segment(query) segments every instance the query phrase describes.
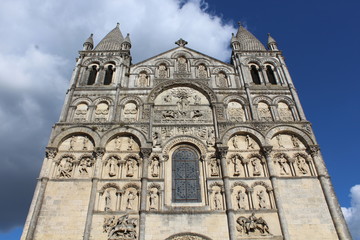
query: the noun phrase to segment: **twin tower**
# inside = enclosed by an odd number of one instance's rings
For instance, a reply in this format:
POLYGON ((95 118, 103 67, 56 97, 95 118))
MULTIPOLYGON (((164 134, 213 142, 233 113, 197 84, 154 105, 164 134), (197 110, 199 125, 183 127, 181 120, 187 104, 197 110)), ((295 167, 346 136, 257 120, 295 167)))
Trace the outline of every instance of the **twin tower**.
POLYGON ((230 40, 232 50, 231 63, 225 63, 186 47, 187 42, 181 39, 176 42, 177 47, 136 64, 132 64, 130 50, 132 46, 129 35, 123 36, 118 25, 95 46, 91 35, 85 42, 76 63, 59 122, 53 128, 46 150, 46 154, 21 240, 190 240, 281 239, 290 240, 351 239, 310 124, 306 119, 287 67, 274 39, 269 35, 267 48, 241 25, 230 40))

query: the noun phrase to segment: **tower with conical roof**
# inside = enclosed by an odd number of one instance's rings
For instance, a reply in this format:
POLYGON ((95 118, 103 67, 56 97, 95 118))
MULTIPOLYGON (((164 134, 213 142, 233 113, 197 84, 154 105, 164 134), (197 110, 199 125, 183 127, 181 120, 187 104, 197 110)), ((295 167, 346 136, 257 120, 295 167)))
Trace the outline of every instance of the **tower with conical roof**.
POLYGON ((240 25, 237 33, 229 39, 232 50, 231 63, 225 63, 189 48, 187 41, 180 39, 175 42, 178 46, 158 55, 135 64, 131 62, 131 43, 129 34, 124 38, 117 24, 95 47, 92 35, 85 41, 76 63, 60 118, 53 128, 21 240, 225 240, 336 239, 347 240, 351 238, 332 188, 331 182, 310 124, 306 118, 282 54, 273 38, 269 34, 267 48, 244 27, 240 25))

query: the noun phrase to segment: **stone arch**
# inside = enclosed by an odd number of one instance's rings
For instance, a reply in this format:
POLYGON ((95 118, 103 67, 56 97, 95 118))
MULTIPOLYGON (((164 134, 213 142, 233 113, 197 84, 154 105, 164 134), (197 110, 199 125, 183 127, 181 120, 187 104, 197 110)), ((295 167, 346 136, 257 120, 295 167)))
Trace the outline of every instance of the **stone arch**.
POLYGON ((122 189, 125 191, 129 188, 133 188, 137 190, 138 192, 140 189, 140 188, 138 184, 136 183, 128 183, 124 185, 122 189))
POLYGON ((148 190, 152 190, 150 189, 155 188, 159 191, 161 191, 161 187, 160 184, 156 183, 152 183, 148 185, 148 190))
POLYGON ((220 67, 215 67, 212 71, 213 74, 219 74, 217 73, 223 72, 228 76, 234 72, 234 70, 230 68, 222 66, 220 67))
POLYGON ((244 62, 246 65, 250 65, 253 64, 258 66, 259 68, 262 64, 261 61, 257 58, 250 57, 245 59, 244 58, 244 62))
POLYGON ((189 51, 181 50, 177 51, 175 51, 171 56, 171 58, 175 58, 175 59, 181 56, 183 56, 187 59, 193 58, 193 54, 189 51))
POLYGON ((102 61, 102 59, 98 58, 92 58, 88 59, 82 63, 83 68, 84 67, 88 67, 95 64, 99 66, 101 65, 102 61))
POLYGON ((80 97, 82 98, 78 98, 73 101, 71 105, 74 106, 75 106, 81 103, 85 103, 89 106, 91 105, 92 101, 90 98, 84 97, 80 97))
POLYGON ((120 135, 130 135, 136 138, 133 139, 135 140, 140 147, 150 147, 150 144, 146 143, 147 141, 146 137, 143 133, 136 129, 131 127, 120 127, 113 129, 105 134, 102 138, 100 144, 101 147, 105 147, 107 143, 108 143, 117 136, 120 135))
POLYGON ((286 133, 292 135, 294 135, 299 138, 302 143, 306 146, 317 144, 315 140, 313 138, 303 131, 297 128, 291 126, 285 125, 281 125, 283 126, 278 126, 273 128, 268 131, 265 138, 265 142, 269 145, 272 138, 276 136, 277 134, 286 133))
POLYGON ((119 163, 121 161, 121 157, 116 154, 112 154, 108 155, 104 160, 103 163, 106 165, 109 160, 109 159, 114 158, 116 158, 119 163))
POLYGON ((138 163, 139 164, 141 160, 141 158, 136 154, 129 154, 125 156, 124 159, 126 161, 131 158, 137 159, 136 160, 138 163))
POLYGON ((114 188, 118 191, 119 191, 121 190, 119 186, 115 183, 106 183, 100 190, 99 192, 102 193, 108 188, 114 188))
POLYGON ((93 142, 94 146, 99 146, 100 141, 100 137, 98 133, 96 132, 91 128, 86 126, 81 126, 83 127, 72 127, 63 131, 57 135, 53 137, 48 146, 49 147, 51 147, 58 148, 58 147, 63 141, 69 137, 77 134, 82 135, 86 135, 90 138, 88 139, 93 142))
POLYGON ((200 58, 202 59, 198 59, 194 61, 194 66, 197 66, 201 64, 205 65, 208 69, 211 64, 210 61, 206 60, 208 59, 200 58))
POLYGON ((124 105, 129 102, 133 102, 135 103, 139 106, 143 105, 143 104, 142 100, 138 97, 132 96, 127 96, 129 97, 124 97, 124 98, 120 100, 120 105, 124 105))
POLYGON ((74 163, 76 160, 76 158, 74 154, 64 153, 66 154, 63 154, 56 156, 55 160, 56 158, 55 162, 58 163, 64 158, 70 158, 72 163, 74 163))
POLYGON ((274 98, 272 102, 272 103, 276 105, 280 102, 282 102, 286 103, 289 107, 293 105, 294 105, 294 103, 289 97, 285 96, 279 96, 275 98, 274 98))
POLYGON ((231 96, 227 96, 223 101, 224 104, 227 105, 230 103, 228 102, 235 101, 241 104, 242 106, 243 104, 243 107, 249 104, 247 100, 244 98, 240 96, 232 95, 231 96))
POLYGON ((262 64, 263 65, 267 65, 265 64, 271 65, 275 68, 276 68, 280 65, 281 65, 277 59, 271 58, 264 58, 260 60, 262 64))
POLYGON ((245 127, 234 127, 225 132, 225 133, 220 139, 222 143, 226 145, 232 136, 242 134, 248 135, 252 137, 258 144, 260 147, 264 145, 265 141, 265 139, 263 135, 259 132, 251 128, 245 127))
POLYGON ((202 93, 207 98, 210 103, 214 103, 218 101, 218 100, 215 94, 212 89, 202 83, 188 80, 183 80, 180 82, 175 82, 175 84, 173 80, 169 80, 161 83, 152 89, 148 96, 147 102, 150 103, 154 103, 154 101, 158 95, 162 92, 171 88, 178 87, 189 87, 194 89, 202 93))
POLYGON ((264 187, 268 192, 272 191, 272 188, 267 184, 263 181, 258 181, 254 182, 251 186, 253 188, 258 185, 260 185, 264 187))
POLYGON ((142 72, 146 72, 149 75, 153 75, 154 73, 153 69, 149 68, 150 67, 139 66, 137 67, 136 67, 133 69, 132 69, 131 73, 137 75, 142 72))
POLYGON ((176 136, 172 138, 171 138, 164 144, 163 153, 164 155, 168 155, 171 149, 178 145, 183 144, 189 144, 199 151, 202 156, 205 156, 207 152, 207 146, 200 140, 192 136, 182 135, 184 136, 176 136))
POLYGON ((255 98, 254 98, 253 102, 254 104, 258 104, 259 102, 263 102, 269 105, 269 108, 272 104, 272 99, 266 96, 259 96, 255 98))
POLYGON ((156 61, 154 65, 157 67, 162 64, 166 65, 166 67, 168 67, 172 66, 172 62, 167 59, 163 58, 161 58, 157 60, 156 61))
POLYGON ((299 153, 295 153, 293 156, 293 158, 297 158, 298 156, 302 157, 307 161, 305 162, 310 162, 311 160, 311 159, 308 155, 304 153, 298 152, 299 153))
POLYGON ((95 106, 102 102, 104 102, 108 104, 109 106, 109 107, 113 105, 113 100, 111 98, 105 97, 101 97, 96 99, 93 101, 93 106, 95 106))
POLYGON ((240 186, 245 188, 245 189, 248 193, 251 189, 252 188, 245 183, 241 181, 236 181, 238 182, 234 182, 231 187, 231 191, 233 191, 236 186, 240 186))
POLYGON ((224 187, 222 183, 218 182, 214 182, 210 184, 209 187, 210 189, 215 186, 219 187, 223 192, 224 188, 224 187))
POLYGON ((115 69, 116 65, 116 62, 112 59, 104 59, 104 61, 103 66, 106 67, 108 65, 112 65, 115 69))
POLYGON ((165 239, 166 240, 190 240, 188 239, 195 240, 212 240, 212 239, 207 237, 203 235, 190 232, 184 232, 186 233, 181 233, 175 234, 165 239))

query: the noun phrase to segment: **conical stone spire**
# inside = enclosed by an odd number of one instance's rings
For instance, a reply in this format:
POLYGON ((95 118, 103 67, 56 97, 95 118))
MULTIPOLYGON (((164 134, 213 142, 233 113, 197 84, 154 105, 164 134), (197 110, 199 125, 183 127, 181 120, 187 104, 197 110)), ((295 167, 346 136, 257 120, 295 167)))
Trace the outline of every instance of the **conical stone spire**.
POLYGON ((95 50, 99 51, 114 50, 121 50, 121 45, 124 40, 124 38, 119 28, 119 23, 117 23, 117 26, 104 37, 99 43, 96 47, 95 50))
POLYGON ((270 34, 269 32, 268 35, 268 48, 273 51, 277 51, 278 49, 277 44, 275 40, 270 34))
POLYGON ((83 50, 92 50, 94 45, 93 39, 93 35, 92 33, 89 37, 89 38, 86 39, 83 45, 83 50))
POLYGON ((236 36, 240 44, 240 46, 239 50, 242 51, 266 51, 266 50, 263 44, 251 33, 242 26, 240 22, 239 24, 239 28, 237 33, 236 36))

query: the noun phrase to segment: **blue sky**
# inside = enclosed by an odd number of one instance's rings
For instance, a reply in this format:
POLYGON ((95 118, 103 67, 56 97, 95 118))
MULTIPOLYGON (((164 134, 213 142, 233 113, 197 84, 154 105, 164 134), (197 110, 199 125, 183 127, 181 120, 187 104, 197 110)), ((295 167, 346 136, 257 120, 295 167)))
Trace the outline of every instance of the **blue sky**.
MULTIPOLYGON (((83 42, 92 31, 97 42, 120 21, 123 34, 130 32, 133 46, 133 62, 135 63, 174 47, 174 42, 181 37, 189 42, 189 47, 224 61, 229 59, 231 51, 227 48, 232 32, 236 32, 237 22, 240 21, 265 44, 268 31, 275 38, 284 55, 307 118, 312 124, 341 206, 347 208, 352 224, 360 224, 359 218, 354 217, 354 213, 359 213, 360 197, 358 188, 351 188, 360 183, 358 171, 360 166, 356 139, 360 132, 359 120, 360 114, 358 89, 360 88, 358 60, 360 53, 360 41, 359 18, 360 1, 294 1, 276 0, 272 1, 210 0, 203 2, 198 1, 156 0, 108 0, 99 2, 94 0, 88 1, 83 0, 74 2, 69 0, 57 3, 45 2, 38 0, 3 0, 0 12, 0 28, 3 32, 0 44, 0 120, 3 124, 0 128, 0 152, 2 152, 0 175, 0 187, 10 195, 0 200, 0 240, 18 239, 27 214, 44 153, 51 126, 57 121, 77 53, 81 48, 83 42)), ((358 228, 352 227, 353 234, 360 234, 358 228)))

